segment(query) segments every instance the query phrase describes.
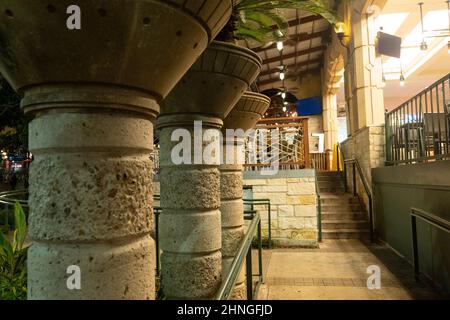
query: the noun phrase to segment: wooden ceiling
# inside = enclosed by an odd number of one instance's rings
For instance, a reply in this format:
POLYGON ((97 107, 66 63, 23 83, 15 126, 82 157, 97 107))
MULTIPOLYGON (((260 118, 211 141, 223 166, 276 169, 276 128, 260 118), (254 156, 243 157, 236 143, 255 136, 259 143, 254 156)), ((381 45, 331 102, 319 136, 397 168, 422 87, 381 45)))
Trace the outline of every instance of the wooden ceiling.
POLYGON ((245 45, 254 51, 258 53, 263 60, 263 67, 257 81, 260 91, 273 88, 282 88, 282 82, 279 77, 280 71, 280 66, 286 66, 287 70, 286 79, 295 79, 300 76, 312 73, 320 73, 320 69, 323 63, 323 57, 327 42, 331 32, 330 24, 321 17, 304 13, 297 10, 284 10, 283 13, 288 20, 289 26, 287 39, 284 43, 284 48, 281 53, 277 50, 276 43, 272 43, 264 47, 257 44, 246 42, 245 45))

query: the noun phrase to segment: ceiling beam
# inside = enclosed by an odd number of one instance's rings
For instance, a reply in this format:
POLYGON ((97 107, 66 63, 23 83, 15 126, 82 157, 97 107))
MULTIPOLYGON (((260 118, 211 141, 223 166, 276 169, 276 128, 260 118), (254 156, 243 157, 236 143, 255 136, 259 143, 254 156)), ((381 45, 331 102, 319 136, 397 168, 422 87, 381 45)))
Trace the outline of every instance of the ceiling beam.
MULTIPOLYGON (((296 64, 292 64, 285 67, 289 70, 290 69, 306 66, 307 66, 311 64, 319 63, 319 64, 323 62, 323 58, 321 56, 320 58, 308 60, 303 62, 300 62, 296 64)), ((266 76, 272 74, 281 72, 279 68, 275 68, 267 71, 262 72, 258 75, 261 77, 262 76, 266 76)))
MULTIPOLYGON (((317 68, 311 69, 303 71, 300 71, 297 75, 293 76, 288 76, 287 79, 295 79, 298 75, 302 76, 310 74, 316 74, 321 71, 321 67, 319 67, 317 68)), ((258 86, 262 86, 274 83, 281 82, 279 83, 283 82, 278 78, 274 78, 276 79, 271 79, 257 82, 258 86)))
MULTIPOLYGON (((290 36, 288 40, 293 41, 299 42, 306 41, 316 38, 321 38, 326 36, 330 34, 330 29, 326 30, 312 33, 311 34, 303 33, 296 35, 290 36)), ((258 47, 251 50, 257 53, 263 51, 274 49, 278 46, 274 42, 273 44, 267 47, 258 47)), ((289 44, 285 44, 285 45, 290 46, 289 44)))
POLYGON ((301 18, 288 21, 289 28, 290 27, 292 27, 299 26, 299 25, 313 22, 317 21, 324 20, 324 18, 318 15, 312 15, 308 16, 302 17, 301 18))
POLYGON ((297 57, 298 56, 306 55, 312 53, 316 52, 323 51, 327 48, 324 44, 320 46, 314 47, 289 54, 286 54, 263 60, 263 64, 266 64, 288 59, 297 57))

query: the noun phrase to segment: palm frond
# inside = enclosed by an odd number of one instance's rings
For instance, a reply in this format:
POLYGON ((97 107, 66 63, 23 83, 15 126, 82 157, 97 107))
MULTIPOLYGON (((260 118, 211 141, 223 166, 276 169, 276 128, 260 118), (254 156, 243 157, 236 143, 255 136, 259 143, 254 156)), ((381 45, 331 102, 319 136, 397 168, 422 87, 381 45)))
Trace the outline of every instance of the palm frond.
POLYGON ((264 44, 271 41, 276 41, 283 40, 287 35, 288 23, 282 14, 279 9, 296 9, 302 11, 321 16, 332 24, 338 23, 339 19, 336 12, 330 9, 329 1, 323 0, 238 0, 234 2, 234 12, 238 15, 235 28, 235 37, 243 39, 249 38, 264 44))

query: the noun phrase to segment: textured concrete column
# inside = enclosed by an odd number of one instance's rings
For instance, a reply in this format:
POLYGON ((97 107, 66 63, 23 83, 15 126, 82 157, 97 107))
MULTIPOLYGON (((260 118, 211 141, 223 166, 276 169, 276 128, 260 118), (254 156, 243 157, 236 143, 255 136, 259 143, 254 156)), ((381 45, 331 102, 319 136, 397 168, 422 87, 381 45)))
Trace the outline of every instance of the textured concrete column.
MULTIPOLYGON (((161 130, 160 136, 161 150, 160 164, 161 168, 160 178, 161 184, 161 203, 164 207, 160 222, 160 245, 163 252, 162 257, 162 281, 164 294, 170 299, 210 299, 214 297, 221 283, 221 228, 220 201, 220 183, 219 162, 208 164, 194 164, 195 141, 194 126, 194 121, 202 121, 203 128, 200 139, 206 131, 219 135, 222 124, 222 119, 189 114, 185 115, 162 116, 158 120, 158 126, 161 130), (177 164, 172 157, 172 151, 180 141, 172 141, 173 131, 183 129, 190 133, 193 141, 188 141, 192 147, 191 152, 187 155, 192 164, 177 164)), ((219 140, 217 140, 217 152, 219 152, 219 140)), ((209 144, 205 142, 203 147, 209 144)))
POLYGON ((30 149, 35 157, 30 170, 30 205, 33 209, 30 215, 30 233, 33 243, 28 253, 28 299, 155 299, 155 258, 154 240, 149 236, 152 226, 152 164, 149 157, 152 150, 153 134, 152 122, 159 108, 150 96, 138 91, 103 86, 59 85, 33 88, 26 92, 23 102, 25 111, 35 115, 29 129, 30 149), (67 283, 74 270, 67 272, 71 266, 79 267, 81 288, 69 289, 67 283))
MULTIPOLYGON (((245 138, 241 133, 247 132, 255 126, 257 122, 266 111, 270 104, 270 99, 263 95, 246 91, 224 122, 224 127, 223 132, 224 136, 223 157, 223 162, 220 167, 221 181, 220 189, 221 193, 222 239, 222 274, 227 275, 230 271, 231 264, 235 258, 245 232, 244 228, 243 187, 243 166, 245 162, 244 146, 245 138), (231 129, 235 136, 230 136, 226 129, 231 129)), ((243 268, 237 280, 233 293, 232 299, 239 300, 243 300, 247 297, 245 278, 245 271, 243 268)))
MULTIPOLYGON (((222 218, 222 275, 228 275, 231 265, 244 235, 243 198, 243 163, 239 157, 242 153, 244 140, 237 138, 224 144, 223 148, 224 152, 224 159, 234 159, 234 163, 228 163, 220 165, 220 171, 221 183, 220 187, 221 193, 221 205, 220 209, 222 218)), ((232 298, 238 300, 242 300, 246 299, 245 271, 243 268, 236 283, 232 298)))
POLYGON ((223 121, 248 87, 255 79, 261 67, 261 60, 258 55, 249 50, 232 44, 214 41, 207 49, 169 95, 162 103, 162 114, 157 122, 161 132, 160 142, 161 146, 161 204, 162 208, 160 238, 163 253, 161 261, 163 293, 170 299, 212 299, 221 285, 221 229, 220 202, 220 131, 223 121), (211 143, 202 136, 217 136, 215 150, 210 150, 211 143), (182 152, 176 145, 187 138, 192 140, 182 152), (194 127, 196 121, 201 121, 203 127, 196 137, 194 127), (176 161, 171 156, 172 151, 182 155, 183 161, 176 161), (215 161, 205 161, 202 152, 213 157, 215 161), (197 150, 203 145, 202 151, 197 150))
MULTIPOLYGON (((33 299, 146 299, 154 297, 154 258, 153 241, 148 235, 151 228, 151 163, 149 159, 152 146, 152 121, 159 112, 158 102, 166 97, 228 21, 232 10, 232 2, 227 0, 169 1, 114 0, 80 0, 82 29, 70 30, 66 27, 67 14, 65 9, 72 4, 70 0, 60 0, 50 4, 45 0, 1 1, 0 9, 4 14, 0 15, 0 71, 15 90, 25 94, 23 105, 25 111, 35 117, 30 126, 30 149, 35 155, 30 181, 30 232, 34 242, 29 252, 29 297, 33 299), (77 279, 77 271, 81 271, 81 290, 68 290, 66 280, 70 275, 66 274, 67 266, 77 279)), ((234 63, 231 67, 242 71, 234 63)))

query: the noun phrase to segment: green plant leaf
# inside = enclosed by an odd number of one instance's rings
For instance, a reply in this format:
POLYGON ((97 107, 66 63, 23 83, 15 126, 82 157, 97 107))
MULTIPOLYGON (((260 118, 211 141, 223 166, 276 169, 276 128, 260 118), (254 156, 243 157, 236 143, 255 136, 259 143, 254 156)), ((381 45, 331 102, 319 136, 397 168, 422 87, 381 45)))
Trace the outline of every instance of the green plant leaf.
POLYGON ((25 214, 22 207, 17 201, 15 204, 15 226, 17 234, 17 239, 16 237, 17 245, 17 250, 21 250, 25 241, 27 233, 26 218, 25 214))
POLYGON ((295 9, 317 15, 320 15, 332 24, 336 24, 339 20, 337 13, 330 9, 330 5, 328 1, 320 0, 237 0, 234 5, 234 12, 238 12, 237 24, 235 34, 236 38, 246 39, 250 38, 264 44, 271 41, 278 41, 287 36, 288 25, 285 19, 279 9, 295 9))

